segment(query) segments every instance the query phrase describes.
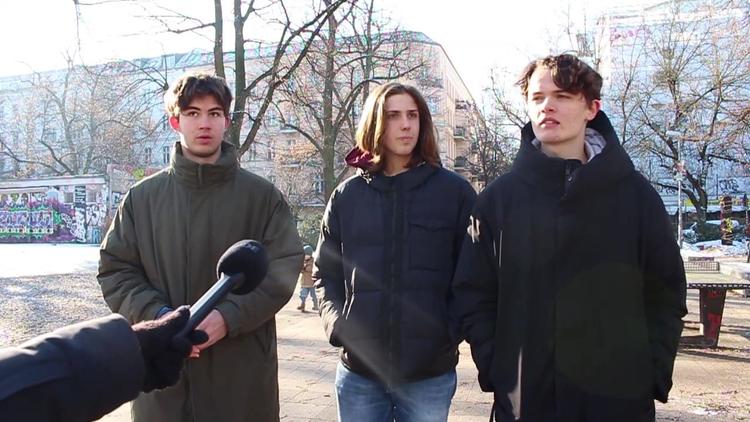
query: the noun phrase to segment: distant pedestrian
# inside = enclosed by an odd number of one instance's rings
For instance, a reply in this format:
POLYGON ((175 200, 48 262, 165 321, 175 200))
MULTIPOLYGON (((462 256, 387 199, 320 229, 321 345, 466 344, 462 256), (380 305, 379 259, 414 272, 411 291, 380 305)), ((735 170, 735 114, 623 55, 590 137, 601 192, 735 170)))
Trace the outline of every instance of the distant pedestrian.
POLYGON ((308 295, 310 296, 313 304, 312 310, 316 311, 319 310, 318 305, 318 300, 316 295, 312 276, 313 258, 313 248, 309 245, 304 245, 303 249, 305 255, 302 269, 297 280, 300 286, 300 305, 296 308, 305 313, 306 301, 308 295))

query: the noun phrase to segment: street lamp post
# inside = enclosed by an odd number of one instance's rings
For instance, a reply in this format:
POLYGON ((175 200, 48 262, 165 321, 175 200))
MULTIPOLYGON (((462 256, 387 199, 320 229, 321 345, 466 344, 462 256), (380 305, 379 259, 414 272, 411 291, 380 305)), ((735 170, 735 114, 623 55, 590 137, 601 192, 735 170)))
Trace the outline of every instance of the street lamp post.
POLYGON ((682 183, 684 168, 684 164, 681 158, 682 137, 678 135, 678 172, 679 172, 677 181, 678 187, 678 243, 680 250, 683 245, 683 216, 682 209, 683 205, 682 196, 682 183))
POLYGON ((682 201, 682 183, 684 168, 684 164, 681 159, 682 151, 682 134, 679 132, 670 130, 665 133, 668 137, 677 139, 677 162, 675 176, 677 183, 678 190, 677 199, 678 203, 677 208, 678 217, 677 236, 679 248, 681 249, 683 244, 683 236, 682 201))

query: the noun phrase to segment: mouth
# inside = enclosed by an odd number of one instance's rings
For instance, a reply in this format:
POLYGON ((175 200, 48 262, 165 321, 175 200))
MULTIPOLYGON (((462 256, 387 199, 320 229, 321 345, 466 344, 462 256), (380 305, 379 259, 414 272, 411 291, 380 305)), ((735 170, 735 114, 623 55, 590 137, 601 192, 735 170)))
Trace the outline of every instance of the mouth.
POLYGON ((552 126, 555 125, 559 125, 559 121, 556 120, 552 118, 544 118, 539 124, 539 126, 546 127, 552 126))

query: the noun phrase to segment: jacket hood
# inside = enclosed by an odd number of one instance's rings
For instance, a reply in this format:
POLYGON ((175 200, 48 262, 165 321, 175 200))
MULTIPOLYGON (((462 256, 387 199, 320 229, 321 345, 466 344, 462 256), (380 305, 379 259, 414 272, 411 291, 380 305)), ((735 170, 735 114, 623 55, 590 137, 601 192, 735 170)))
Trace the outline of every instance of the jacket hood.
POLYGON ((366 151, 360 149, 360 148, 356 146, 345 156, 345 161, 347 165, 360 169, 367 170, 373 166, 373 155, 366 151))
MULTIPOLYGON (((574 178, 565 194, 567 198, 583 195, 594 190, 605 188, 633 173, 635 169, 633 163, 620 143, 610 121, 604 112, 600 111, 586 126, 599 133, 606 143, 599 153, 592 158, 587 163, 576 170, 574 178)), ((547 156, 538 148, 534 144, 535 136, 530 122, 523 127, 521 134, 521 144, 513 164, 512 171, 517 174, 526 182, 548 192, 565 192, 565 171, 569 160, 547 156)))
POLYGON ((180 142, 175 142, 172 152, 169 171, 175 175, 178 181, 192 188, 202 188, 207 187, 225 182, 233 177, 238 166, 237 151, 234 145, 226 142, 222 142, 221 147, 221 155, 215 164, 199 164, 191 160, 184 156, 180 142))
POLYGON ((429 164, 424 162, 406 171, 395 176, 385 176, 382 171, 378 172, 371 172, 370 169, 373 165, 373 154, 355 147, 347 154, 346 159, 347 164, 358 169, 358 175, 364 179, 374 188, 383 191, 388 191, 397 189, 410 190, 425 182, 428 178, 438 170, 438 167, 429 164))

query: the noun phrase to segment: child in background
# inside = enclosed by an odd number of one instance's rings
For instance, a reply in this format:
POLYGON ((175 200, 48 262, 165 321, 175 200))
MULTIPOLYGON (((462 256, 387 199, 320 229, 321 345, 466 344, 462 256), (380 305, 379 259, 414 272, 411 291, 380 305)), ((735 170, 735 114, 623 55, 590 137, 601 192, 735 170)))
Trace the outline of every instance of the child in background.
POLYGON ((305 303, 308 295, 310 295, 313 303, 312 310, 317 311, 318 309, 318 300, 315 293, 315 288, 313 287, 312 270, 313 258, 312 260, 313 248, 309 245, 305 245, 303 248, 305 255, 303 266, 298 278, 298 282, 300 286, 300 305, 296 308, 305 313, 305 303))

